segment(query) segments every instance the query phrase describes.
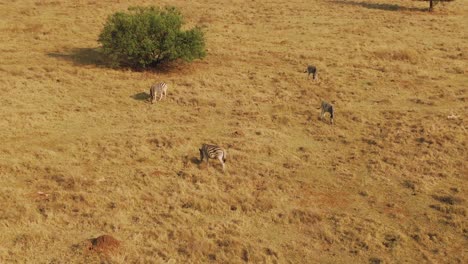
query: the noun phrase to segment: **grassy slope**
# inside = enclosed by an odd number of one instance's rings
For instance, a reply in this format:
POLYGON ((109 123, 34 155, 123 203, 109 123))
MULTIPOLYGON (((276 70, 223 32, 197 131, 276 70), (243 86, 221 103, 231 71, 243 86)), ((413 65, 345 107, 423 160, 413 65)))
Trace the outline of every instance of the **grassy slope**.
POLYGON ((468 8, 459 0, 431 13, 420 11, 426 3, 395 0, 388 6, 385 1, 235 1, 228 5, 221 1, 195 1, 167 1, 181 8, 189 24, 206 26, 209 54, 205 60, 158 73, 115 70, 102 66, 92 50, 107 15, 133 4, 149 4, 153 1, 17 1, 0 4, 0 91, 2 95, 0 110, 0 256, 1 262, 62 262, 65 258, 71 261, 160 262, 241 262, 344 263, 369 261, 455 263, 466 260, 467 231, 466 220, 466 134, 468 43, 464 23, 468 8), (196 164, 197 148, 204 142, 218 143, 229 149, 228 172, 223 175, 218 164, 207 167, 196 164), (86 253, 82 241, 105 233, 111 234, 124 243, 121 251, 109 257, 86 253), (152 106, 137 98, 159 79, 170 83, 168 100, 152 106), (337 107, 336 127, 317 120, 320 97, 333 101, 337 107), (309 62, 319 66, 320 83, 309 82, 302 71, 309 62), (36 194, 39 190, 49 194, 47 198, 36 194), (453 112, 459 119, 446 119, 453 112))

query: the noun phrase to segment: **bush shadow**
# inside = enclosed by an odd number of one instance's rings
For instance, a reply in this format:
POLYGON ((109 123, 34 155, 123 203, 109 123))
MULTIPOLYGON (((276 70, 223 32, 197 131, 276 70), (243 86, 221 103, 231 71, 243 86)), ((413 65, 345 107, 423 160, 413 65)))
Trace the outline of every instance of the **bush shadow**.
POLYGON ((187 73, 192 69, 192 66, 188 66, 188 64, 182 60, 178 59, 180 60, 170 61, 164 61, 157 65, 149 65, 149 67, 143 69, 139 69, 139 70, 144 71, 158 73, 167 74, 172 72, 176 72, 187 73))
POLYGON ((60 53, 56 52, 46 54, 50 57, 61 59, 72 62, 73 64, 82 66, 91 65, 101 67, 111 67, 110 63, 109 63, 106 55, 101 52, 99 48, 74 48, 68 52, 60 53))
POLYGON ((428 8, 407 7, 396 4, 392 4, 370 3, 366 2, 348 1, 344 1, 332 0, 331 3, 339 4, 344 5, 359 6, 370 9, 375 9, 389 11, 427 11, 430 9, 428 8))
POLYGON ((147 72, 161 73, 165 74, 170 73, 175 71, 180 72, 185 72, 191 69, 185 62, 181 60, 169 61, 164 61, 156 65, 149 65, 145 68, 141 67, 136 67, 129 65, 123 64, 119 66, 112 62, 113 60, 108 56, 102 52, 101 48, 74 48, 70 50, 65 52, 54 52, 46 54, 50 57, 65 60, 70 62, 78 66, 92 66, 116 69, 129 69, 134 71, 147 72))

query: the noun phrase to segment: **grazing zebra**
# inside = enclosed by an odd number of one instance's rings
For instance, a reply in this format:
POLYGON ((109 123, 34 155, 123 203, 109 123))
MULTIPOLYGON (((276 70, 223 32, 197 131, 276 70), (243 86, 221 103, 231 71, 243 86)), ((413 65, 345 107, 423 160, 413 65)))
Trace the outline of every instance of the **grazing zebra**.
POLYGON ((333 105, 332 105, 325 101, 322 101, 321 106, 318 108, 316 109, 321 109, 320 119, 323 120, 324 115, 325 113, 329 113, 330 115, 330 123, 333 124, 334 122, 334 109, 333 105))
POLYGON ((205 158, 208 166, 209 162, 209 159, 217 159, 221 162, 223 170, 224 172, 226 159, 227 154, 226 150, 220 147, 215 145, 203 144, 201 148, 199 149, 200 155, 200 162, 202 162, 205 158))
POLYGON ((153 103, 156 101, 156 98, 158 94, 160 95, 158 101, 160 101, 164 95, 165 99, 166 98, 168 85, 164 82, 160 82, 160 83, 153 84, 150 88, 150 102, 153 103))
POLYGON ((309 65, 304 73, 308 73, 307 77, 308 79, 311 73, 313 76, 313 80, 316 80, 317 76, 317 68, 315 66, 311 65, 309 65))

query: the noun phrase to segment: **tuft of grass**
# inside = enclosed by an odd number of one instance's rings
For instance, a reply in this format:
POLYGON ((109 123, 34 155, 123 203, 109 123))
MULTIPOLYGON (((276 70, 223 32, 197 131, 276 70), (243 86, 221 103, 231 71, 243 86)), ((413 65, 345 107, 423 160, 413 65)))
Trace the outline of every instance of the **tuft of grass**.
POLYGON ((372 54, 376 59, 390 61, 398 61, 407 62, 412 64, 416 64, 421 61, 423 60, 422 56, 415 50, 408 48, 380 48, 373 51, 372 54))
POLYGON ((464 38, 463 16, 468 10, 463 1, 454 1, 442 12, 419 12, 427 3, 396 0, 389 5, 377 0, 355 3, 351 1, 233 1, 228 5, 222 1, 172 1, 186 16, 188 28, 201 24, 207 37, 208 57, 190 64, 169 64, 157 70, 143 72, 110 68, 98 48, 97 38, 107 16, 130 6, 145 5, 144 1, 38 1, 26 0, 3 3, 0 9, 0 88, 2 99, 0 112, 0 263, 245 263, 403 263, 408 262, 463 263, 463 246, 466 242, 466 117, 466 77, 468 44, 464 38), (198 149, 202 143, 220 144, 228 150, 225 174, 216 160, 200 164, 198 149), (90 239, 109 233, 121 242, 119 249, 105 254, 96 250, 84 250, 90 239), (152 105, 146 101, 150 84, 165 80, 169 85, 167 99, 152 105), (318 120, 320 99, 336 103, 336 125, 318 120), (319 66, 319 82, 312 82, 303 72, 308 63, 319 66))

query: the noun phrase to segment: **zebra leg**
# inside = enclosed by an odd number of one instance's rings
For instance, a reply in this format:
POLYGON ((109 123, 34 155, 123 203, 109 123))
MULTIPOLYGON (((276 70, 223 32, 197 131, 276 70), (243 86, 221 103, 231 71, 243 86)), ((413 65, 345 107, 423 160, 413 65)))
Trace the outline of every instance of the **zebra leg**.
POLYGON ((161 101, 163 96, 163 92, 161 92, 160 97, 158 101, 161 101))
POLYGON ((203 161, 204 156, 202 150, 203 149, 199 149, 200 157, 200 163, 199 163, 200 165, 203 161))
POLYGON ((225 169, 225 164, 222 159, 222 156, 219 156, 218 158, 220 162, 222 165, 223 172, 225 169))
POLYGON ((149 100, 151 103, 152 105, 154 102, 155 96, 155 92, 153 87, 151 87, 150 92, 150 96, 149 100))

